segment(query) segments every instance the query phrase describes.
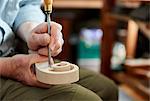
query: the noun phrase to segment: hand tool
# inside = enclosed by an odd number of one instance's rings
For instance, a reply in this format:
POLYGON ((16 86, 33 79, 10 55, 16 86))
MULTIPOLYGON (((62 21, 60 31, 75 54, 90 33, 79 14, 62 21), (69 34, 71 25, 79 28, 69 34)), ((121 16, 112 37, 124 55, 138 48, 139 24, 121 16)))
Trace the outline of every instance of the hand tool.
MULTIPOLYGON (((48 25, 48 34, 51 35, 50 26, 51 18, 50 20, 50 15, 52 12, 52 6, 53 0, 44 0, 44 10, 46 14, 47 21, 48 25)), ((48 47, 48 59, 49 67, 53 67, 51 65, 51 49, 49 44, 48 47)))

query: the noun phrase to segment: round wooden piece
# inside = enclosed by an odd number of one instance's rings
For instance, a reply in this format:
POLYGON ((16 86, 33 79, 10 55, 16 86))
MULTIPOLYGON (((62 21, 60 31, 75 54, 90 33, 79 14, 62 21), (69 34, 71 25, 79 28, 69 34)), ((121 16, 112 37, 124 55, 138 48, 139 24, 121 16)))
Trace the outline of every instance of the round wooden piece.
POLYGON ((52 64, 53 71, 60 72, 67 71, 71 70, 71 64, 68 62, 62 61, 62 62, 54 64, 53 66, 52 64))
POLYGON ((79 80, 79 70, 78 66, 75 65, 68 62, 63 62, 65 61, 58 63, 57 63, 53 65, 52 65, 51 69, 48 65, 48 62, 38 63, 35 64, 36 68, 36 76, 39 81, 43 83, 56 85, 59 84, 67 84, 75 82, 79 80))

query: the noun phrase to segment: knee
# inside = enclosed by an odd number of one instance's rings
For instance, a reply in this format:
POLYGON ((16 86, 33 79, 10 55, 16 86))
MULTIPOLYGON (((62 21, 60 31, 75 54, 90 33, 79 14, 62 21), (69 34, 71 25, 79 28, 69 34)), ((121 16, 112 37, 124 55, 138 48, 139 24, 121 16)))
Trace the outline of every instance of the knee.
POLYGON ((75 90, 72 100, 73 101, 102 101, 100 97, 95 93, 90 90, 83 87, 79 85, 75 84, 73 84, 73 86, 75 90))
POLYGON ((103 94, 106 94, 104 95, 103 95, 105 100, 109 100, 116 101, 118 100, 118 88, 114 81, 111 80, 106 77, 104 77, 103 84, 104 82, 103 90, 103 94))
POLYGON ((107 90, 108 92, 109 90, 109 94, 113 96, 113 98, 118 99, 118 91, 119 93, 117 85, 113 82, 115 81, 109 80, 109 82, 106 88, 107 90))

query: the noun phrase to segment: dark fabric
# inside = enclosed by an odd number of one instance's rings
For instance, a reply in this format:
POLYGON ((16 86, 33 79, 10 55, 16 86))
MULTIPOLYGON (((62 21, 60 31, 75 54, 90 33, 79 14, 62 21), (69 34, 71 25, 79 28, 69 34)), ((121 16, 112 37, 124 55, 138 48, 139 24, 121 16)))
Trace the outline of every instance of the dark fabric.
POLYGON ((84 69, 80 69, 80 81, 74 84, 61 85, 53 86, 50 85, 49 89, 44 89, 40 88, 32 87, 27 86, 15 81, 5 78, 0 77, 0 99, 3 101, 103 101, 117 101, 118 99, 118 90, 116 86, 112 81, 105 77, 101 75, 96 74, 90 71, 84 69))
POLYGON ((138 35, 137 43, 136 52, 135 58, 150 58, 150 39, 149 39, 145 36, 141 30, 139 30, 138 35), (144 46, 144 47, 143 48, 143 46, 144 46))
POLYGON ((150 21, 150 3, 147 3, 140 6, 140 7, 136 9, 131 12, 130 16, 135 20, 144 21, 142 22, 149 23, 150 21))
POLYGON ((88 89, 89 89, 94 92, 105 101, 117 101, 118 99, 118 89, 115 83, 114 82, 103 75, 101 74, 95 74, 94 72, 84 69, 81 68, 80 71, 80 78, 79 82, 76 82, 79 84, 88 89))

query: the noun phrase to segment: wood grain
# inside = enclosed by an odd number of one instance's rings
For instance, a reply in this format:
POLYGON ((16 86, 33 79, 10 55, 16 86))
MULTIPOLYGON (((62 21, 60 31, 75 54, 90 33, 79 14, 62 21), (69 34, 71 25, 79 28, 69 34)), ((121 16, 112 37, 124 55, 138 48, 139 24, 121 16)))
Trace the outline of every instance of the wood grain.
POLYGON ((44 62, 42 63, 38 63, 34 64, 36 65, 36 76, 39 81, 43 83, 55 85, 62 84, 67 84, 75 82, 79 80, 79 70, 78 66, 75 65, 68 62, 62 62, 52 65, 53 68, 48 67, 48 62, 44 62))

